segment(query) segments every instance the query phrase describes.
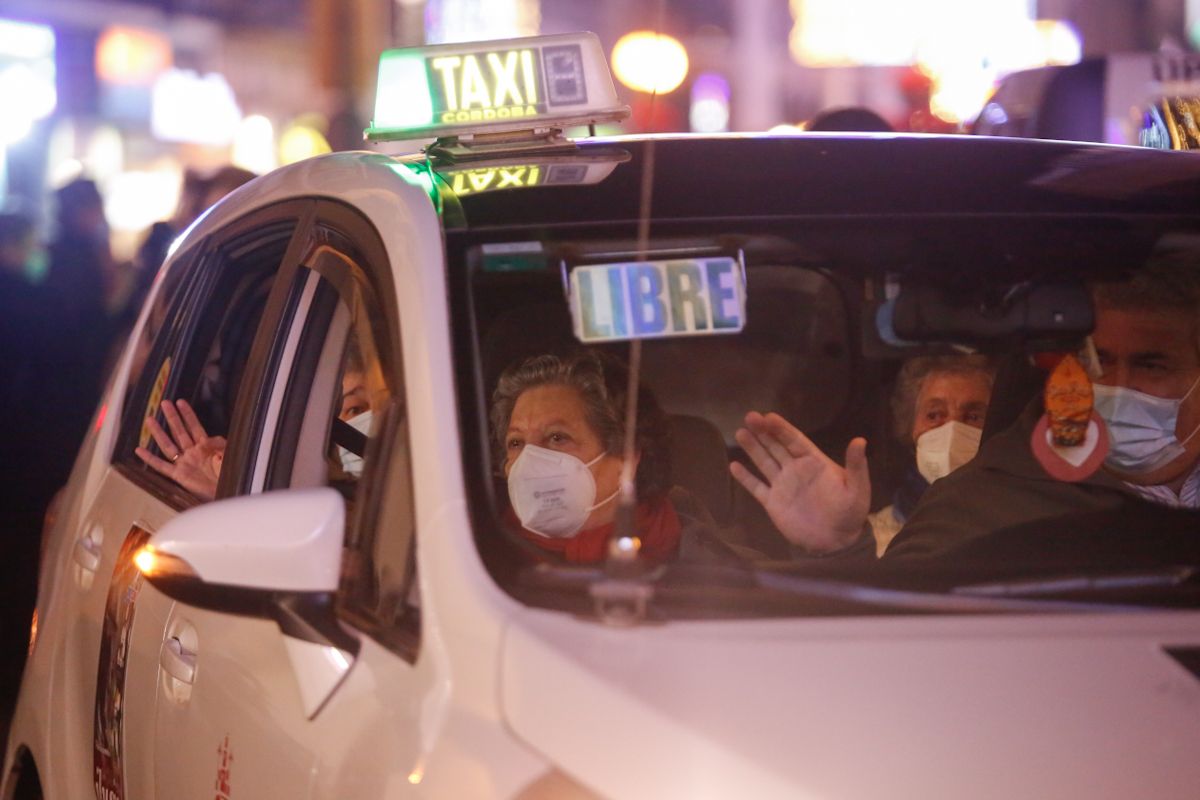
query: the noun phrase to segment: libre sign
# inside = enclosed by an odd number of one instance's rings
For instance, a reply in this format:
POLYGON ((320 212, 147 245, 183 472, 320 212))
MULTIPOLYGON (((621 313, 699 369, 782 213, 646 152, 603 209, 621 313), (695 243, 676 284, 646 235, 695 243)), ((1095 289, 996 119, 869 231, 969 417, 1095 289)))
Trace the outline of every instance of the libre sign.
POLYGON ((743 329, 745 322, 744 272, 740 261, 727 257, 701 259, 627 263, 577 267, 570 275, 571 303, 575 335, 582 343, 646 338, 737 333, 743 329))

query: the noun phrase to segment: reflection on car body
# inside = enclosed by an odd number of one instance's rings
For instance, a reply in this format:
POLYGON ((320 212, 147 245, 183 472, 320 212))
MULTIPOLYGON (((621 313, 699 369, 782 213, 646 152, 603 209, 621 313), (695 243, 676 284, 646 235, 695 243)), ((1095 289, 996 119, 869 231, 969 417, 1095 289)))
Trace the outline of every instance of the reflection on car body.
MULTIPOLYGON (((469 106, 519 91, 539 123, 574 125, 621 113, 593 36, 453 45, 386 57, 388 79, 428 86, 438 57, 490 65, 470 87, 458 72, 451 136, 418 156, 339 152, 280 169, 233 192, 185 236, 153 290, 61 502, 42 565, 37 628, 5 756, 4 791, 59 799, 90 795, 101 750, 120 757, 103 792, 124 797, 406 797, 668 796, 1191 797, 1200 778, 1196 510, 1181 488, 1176 509, 1109 474, 1069 487, 1040 470, 1029 443, 1051 361, 1069 352, 1086 361, 1094 331, 1100 384, 1124 385, 1174 406, 1184 455, 1200 447, 1186 432, 1198 403, 1178 381, 1200 368, 1200 354, 1173 328, 1161 342, 1175 362, 1126 351, 1134 336, 1103 336, 1118 303, 1093 302, 1102 288, 1157 269, 1183 279, 1200 261, 1200 164, 1187 154, 1066 143, 904 135, 524 138, 510 112, 503 146, 478 148, 469 106), (515 530, 489 407, 501 374, 531 357, 582 351, 629 365, 662 409, 675 512, 702 521, 704 541, 662 561, 637 560, 639 531, 614 515, 610 546, 574 563, 515 530), (863 526, 818 545, 786 538, 777 518, 734 480, 729 462, 756 473, 737 436, 751 410, 779 414, 838 470, 849 449, 868 471, 870 511, 888 505, 915 452, 893 436, 889 396, 906 359, 980 352, 1000 362, 977 456, 928 489, 953 509, 934 521, 918 508, 881 560, 863 526), (228 440, 213 501, 206 501, 138 458, 138 447, 167 458, 144 423, 167 399, 189 402, 208 434, 228 440), (370 424, 351 432, 339 417, 356 351, 371 368, 370 424), (500 181, 500 168, 559 169, 560 181, 500 181), (1129 367, 1160 374, 1136 386, 1102 372, 1129 367), (113 624, 131 578, 141 586, 124 604, 127 652, 113 624), (507 85, 527 52, 542 76, 507 85), (1003 494, 1018 479, 1037 502, 1003 494)), ((437 134, 436 117, 450 109, 444 85, 426 107, 379 108, 370 138, 437 134)))

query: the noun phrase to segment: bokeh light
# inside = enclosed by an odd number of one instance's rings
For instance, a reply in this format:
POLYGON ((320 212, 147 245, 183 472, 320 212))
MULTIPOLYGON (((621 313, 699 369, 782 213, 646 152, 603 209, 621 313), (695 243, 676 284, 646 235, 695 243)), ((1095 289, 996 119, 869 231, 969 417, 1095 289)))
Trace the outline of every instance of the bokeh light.
POLYGON ((310 115, 295 120, 286 127, 280 136, 279 147, 279 163, 285 165, 330 152, 331 147, 323 133, 324 121, 314 116, 310 115))
POLYGON ((277 164, 275 151, 274 128, 272 123, 267 117, 258 114, 246 116, 238 126, 234 139, 231 158, 232 164, 259 174, 264 174, 276 168, 277 164))
POLYGON ((150 85, 161 72, 172 65, 172 52, 170 42, 163 35, 142 29, 122 27, 110 27, 103 32, 97 40, 95 61, 97 76, 106 81, 119 84, 150 85))
POLYGON ((715 73, 703 73, 694 79, 691 90, 691 103, 689 113, 689 123, 693 131, 710 133, 728 131, 730 116, 730 87, 728 82, 722 75, 715 73))
POLYGON ((689 66, 688 56, 685 48, 678 40, 667 35, 648 31, 635 31, 621 37, 613 48, 612 57, 613 72, 620 82, 633 90, 646 93, 667 94, 678 88, 686 78, 689 66))

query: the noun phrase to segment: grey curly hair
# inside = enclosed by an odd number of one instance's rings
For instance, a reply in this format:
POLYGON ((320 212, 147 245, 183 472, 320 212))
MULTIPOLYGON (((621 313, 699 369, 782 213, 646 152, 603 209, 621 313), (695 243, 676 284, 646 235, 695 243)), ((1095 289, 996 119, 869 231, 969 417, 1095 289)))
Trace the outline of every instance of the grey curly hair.
MULTIPOLYGON (((620 454, 623 448, 629 371, 621 361, 596 351, 584 350, 565 356, 543 355, 530 358, 507 368, 499 379, 493 395, 490 415, 496 464, 503 465, 507 431, 517 399, 527 390, 545 385, 563 385, 577 389, 583 400, 588 424, 594 430, 609 453, 620 454)), ((667 491, 671 484, 667 419, 645 385, 639 390, 637 427, 635 441, 640 454, 636 485, 639 497, 646 498, 667 491)))
POLYGON ((916 411, 916 402, 923 383, 928 376, 935 374, 970 375, 979 374, 985 377, 990 391, 994 379, 995 365, 987 356, 974 354, 950 354, 914 357, 905 362, 898 375, 892 397, 894 435, 903 443, 910 446, 916 411))

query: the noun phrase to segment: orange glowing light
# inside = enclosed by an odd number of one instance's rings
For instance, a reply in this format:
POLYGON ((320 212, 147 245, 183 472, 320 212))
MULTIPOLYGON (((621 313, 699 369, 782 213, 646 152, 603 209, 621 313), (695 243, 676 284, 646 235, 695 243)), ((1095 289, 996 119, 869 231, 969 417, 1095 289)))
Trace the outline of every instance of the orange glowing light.
POLYGON ((134 564, 143 575, 150 576, 154 574, 158 567, 158 560, 157 555, 153 548, 148 546, 144 546, 137 551, 133 558, 134 564))
POLYGON ((149 85, 164 71, 172 65, 173 57, 169 40, 157 33, 141 29, 115 26, 106 29, 97 40, 95 63, 96 73, 103 80, 111 83, 130 85, 149 85))

